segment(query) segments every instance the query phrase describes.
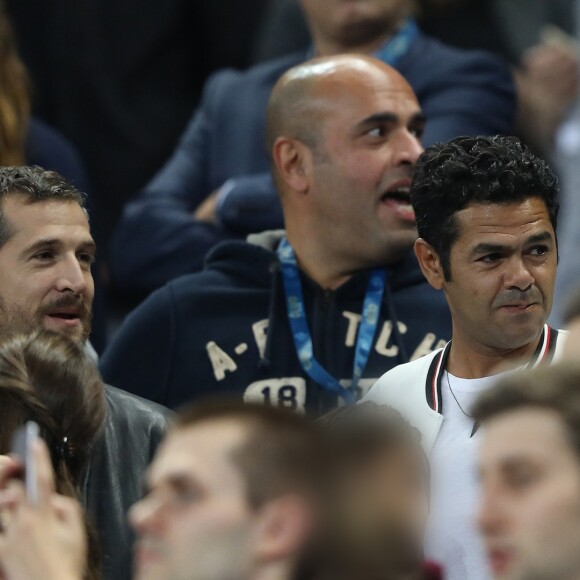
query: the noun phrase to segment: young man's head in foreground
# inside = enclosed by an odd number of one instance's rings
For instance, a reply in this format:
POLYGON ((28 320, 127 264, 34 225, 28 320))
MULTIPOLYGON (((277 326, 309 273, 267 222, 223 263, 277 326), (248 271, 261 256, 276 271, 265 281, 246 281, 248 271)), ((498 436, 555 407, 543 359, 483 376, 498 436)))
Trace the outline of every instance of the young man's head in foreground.
POLYGON ((318 428, 307 419, 283 410, 264 406, 216 402, 184 410, 158 451, 147 476, 147 496, 132 508, 130 518, 138 536, 135 554, 135 578, 139 580, 159 579, 200 580, 254 579, 270 576, 280 579, 303 578, 307 555, 318 536, 319 514, 327 486, 325 480, 329 474, 327 458, 318 428))
POLYGON ((474 411, 475 418, 483 424, 483 436, 480 460, 482 499, 479 514, 479 522, 488 553, 494 578, 504 580, 572 580, 580 577, 580 423, 580 367, 567 363, 515 374, 503 380, 493 389, 483 395, 474 411))

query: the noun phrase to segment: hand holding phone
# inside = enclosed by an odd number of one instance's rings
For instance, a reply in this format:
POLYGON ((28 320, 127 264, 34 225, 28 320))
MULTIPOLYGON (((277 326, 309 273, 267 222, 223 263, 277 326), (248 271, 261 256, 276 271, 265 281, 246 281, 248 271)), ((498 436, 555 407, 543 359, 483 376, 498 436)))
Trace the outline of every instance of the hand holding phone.
POLYGON ((12 443, 12 454, 18 458, 22 463, 24 468, 24 478, 26 495, 29 502, 35 506, 38 502, 38 493, 37 468, 34 451, 34 443, 39 437, 39 425, 33 421, 29 421, 15 432, 12 443))

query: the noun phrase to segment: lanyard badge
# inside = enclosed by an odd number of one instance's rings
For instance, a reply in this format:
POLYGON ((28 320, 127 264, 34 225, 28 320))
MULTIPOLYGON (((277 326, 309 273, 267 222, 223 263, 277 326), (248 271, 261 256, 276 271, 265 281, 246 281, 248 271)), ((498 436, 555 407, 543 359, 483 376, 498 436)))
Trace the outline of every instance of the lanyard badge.
POLYGON ((355 403, 356 388, 367 364, 374 337, 378 326, 380 311, 386 280, 386 270, 376 269, 371 271, 362 310, 362 316, 357 335, 351 387, 347 389, 318 362, 314 355, 312 339, 306 316, 299 269, 293 249, 285 237, 280 243, 277 252, 281 264, 288 319, 292 332, 297 355, 304 371, 309 377, 324 388, 341 396, 348 404, 355 403))

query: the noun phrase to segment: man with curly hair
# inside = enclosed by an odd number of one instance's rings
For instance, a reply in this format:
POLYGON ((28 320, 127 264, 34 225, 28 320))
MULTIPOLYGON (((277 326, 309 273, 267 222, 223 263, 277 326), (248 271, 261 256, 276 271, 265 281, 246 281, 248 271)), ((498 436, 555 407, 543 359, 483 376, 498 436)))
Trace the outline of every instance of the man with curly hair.
POLYGON ((513 137, 461 137, 428 148, 418 161, 411 196, 420 237, 415 243, 415 251, 425 277, 434 288, 443 290, 452 313, 452 340, 444 348, 413 362, 399 366, 382 376, 370 391, 368 399, 395 406, 421 431, 433 468, 433 506, 427 540, 427 555, 445 564, 449 580, 482 580, 489 577, 484 555, 472 518, 477 493, 475 460, 479 434, 471 409, 479 393, 489 388, 501 374, 522 366, 533 367, 557 358, 563 346, 562 335, 546 324, 552 305, 558 258, 556 226, 559 205, 557 180, 550 167, 513 137))

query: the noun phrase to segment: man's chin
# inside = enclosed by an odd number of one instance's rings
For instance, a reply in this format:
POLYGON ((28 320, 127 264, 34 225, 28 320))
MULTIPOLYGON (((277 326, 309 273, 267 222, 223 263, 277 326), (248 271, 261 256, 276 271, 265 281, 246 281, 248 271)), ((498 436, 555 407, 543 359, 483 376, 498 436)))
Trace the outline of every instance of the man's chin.
POLYGON ((57 332, 66 336, 76 342, 85 343, 90 333, 90 328, 87 324, 82 322, 80 319, 75 321, 65 320, 60 320, 49 316, 45 316, 43 322, 43 327, 47 330, 57 332))

